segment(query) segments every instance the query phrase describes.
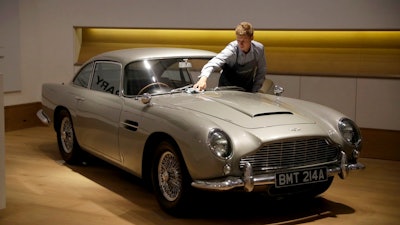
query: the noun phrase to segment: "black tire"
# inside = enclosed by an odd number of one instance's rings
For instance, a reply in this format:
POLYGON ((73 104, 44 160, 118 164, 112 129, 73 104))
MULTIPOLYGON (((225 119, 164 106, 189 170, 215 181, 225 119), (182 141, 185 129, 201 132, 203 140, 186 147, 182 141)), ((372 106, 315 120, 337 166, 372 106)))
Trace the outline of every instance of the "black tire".
POLYGON ((57 132, 57 140, 60 153, 64 161, 69 164, 76 164, 81 162, 81 150, 78 143, 76 139, 73 125, 71 117, 67 110, 61 110, 58 116, 58 124, 56 132, 57 132))
POLYGON ((176 146, 167 141, 163 141, 157 146, 153 156, 151 176, 153 187, 157 200, 161 208, 168 213, 175 216, 181 216, 187 212, 191 195, 190 177, 176 146))

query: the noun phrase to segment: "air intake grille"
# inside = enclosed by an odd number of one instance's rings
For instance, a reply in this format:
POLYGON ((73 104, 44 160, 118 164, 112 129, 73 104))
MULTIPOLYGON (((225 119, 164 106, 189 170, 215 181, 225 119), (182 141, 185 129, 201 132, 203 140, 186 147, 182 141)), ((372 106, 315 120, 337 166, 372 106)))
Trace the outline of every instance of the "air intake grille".
POLYGON ((259 151, 254 154, 243 157, 240 161, 240 166, 243 167, 246 161, 252 165, 254 174, 261 174, 275 170, 300 166, 333 162, 338 161, 339 149, 337 146, 329 144, 324 138, 313 138, 311 139, 305 139, 286 141, 269 144, 262 147, 259 151))

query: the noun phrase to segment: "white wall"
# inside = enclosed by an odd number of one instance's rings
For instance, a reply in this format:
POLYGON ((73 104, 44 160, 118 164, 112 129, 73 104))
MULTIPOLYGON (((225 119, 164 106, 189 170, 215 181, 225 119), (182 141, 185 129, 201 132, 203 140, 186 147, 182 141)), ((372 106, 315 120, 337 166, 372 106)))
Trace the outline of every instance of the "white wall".
POLYGON ((274 81, 274 83, 285 88, 283 96, 303 99, 325 105, 335 109, 345 114, 357 122, 360 127, 367 128, 394 130, 400 130, 400 79, 385 79, 363 78, 324 77, 312 76, 296 76, 292 75, 288 76, 269 74, 268 78, 274 81))
MULTIPOLYGON (((73 26, 82 26, 153 28, 204 28, 233 29, 238 22, 245 20, 252 22, 257 29, 383 29, 400 30, 400 1, 394 0, 334 0, 249 0, 244 2, 236 0, 171 0, 167 1, 151 0, 21 0, 0 0, 2 6, 10 7, 2 11, 11 11, 18 15, 19 21, 1 20, 0 27, 1 35, 12 35, 6 40, 14 40, 13 44, 20 47, 19 59, 9 63, 13 66, 20 69, 12 75, 21 78, 18 92, 5 93, 4 102, 5 106, 41 101, 40 90, 43 82, 69 82, 74 72, 74 39, 73 26), (4 28, 16 23, 19 28, 10 33, 4 32, 4 28), (18 1, 18 7, 14 7, 16 3, 18 1)), ((289 82, 286 88, 287 91, 305 92, 306 96, 311 97, 316 94, 289 82), (290 90, 291 86, 302 90, 290 90)), ((5 42, 0 39, 0 47, 5 45, 5 42)), ((354 82, 351 83, 347 88, 354 88, 354 82)), ((355 102, 347 102, 345 108, 350 105, 355 102)), ((340 80, 335 80, 336 85, 340 85, 340 80)), ((396 89, 391 95, 399 93, 396 89)), ((395 110, 400 111, 398 105, 395 110)))
POLYGON ((19 5, 18 1, 6 1, 0 0, 0 72, 6 75, 4 78, 4 91, 16 91, 21 89, 21 84, 20 67, 14 65, 19 65, 20 55, 19 28, 19 5))

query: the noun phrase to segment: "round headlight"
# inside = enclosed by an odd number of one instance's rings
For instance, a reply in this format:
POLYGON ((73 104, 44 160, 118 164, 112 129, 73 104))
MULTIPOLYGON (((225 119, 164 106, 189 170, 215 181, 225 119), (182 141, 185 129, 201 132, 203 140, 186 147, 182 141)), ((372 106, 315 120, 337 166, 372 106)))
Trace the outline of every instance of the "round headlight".
POLYGON ((361 141, 361 134, 359 129, 357 125, 351 120, 347 118, 342 118, 339 122, 338 126, 342 136, 345 140, 346 142, 357 147, 360 145, 361 141))
POLYGON ((217 129, 212 129, 214 130, 211 130, 208 136, 208 145, 212 152, 218 157, 224 159, 228 159, 232 154, 231 144, 229 139, 227 135, 222 131, 217 129))

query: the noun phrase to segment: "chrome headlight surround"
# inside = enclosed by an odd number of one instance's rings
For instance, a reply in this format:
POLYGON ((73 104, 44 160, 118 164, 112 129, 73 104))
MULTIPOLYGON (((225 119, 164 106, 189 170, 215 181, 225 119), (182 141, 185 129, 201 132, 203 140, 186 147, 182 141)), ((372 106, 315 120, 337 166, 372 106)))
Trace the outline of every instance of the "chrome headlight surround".
POLYGON ((339 120, 338 127, 343 139, 349 144, 356 147, 359 147, 361 143, 362 137, 361 138, 361 133, 357 125, 350 119, 346 118, 342 118, 339 120))
POLYGON ((208 139, 207 142, 208 146, 213 154, 219 158, 219 159, 226 160, 232 157, 233 153, 232 150, 231 141, 229 137, 226 133, 219 129, 211 129, 208 135, 208 139))

